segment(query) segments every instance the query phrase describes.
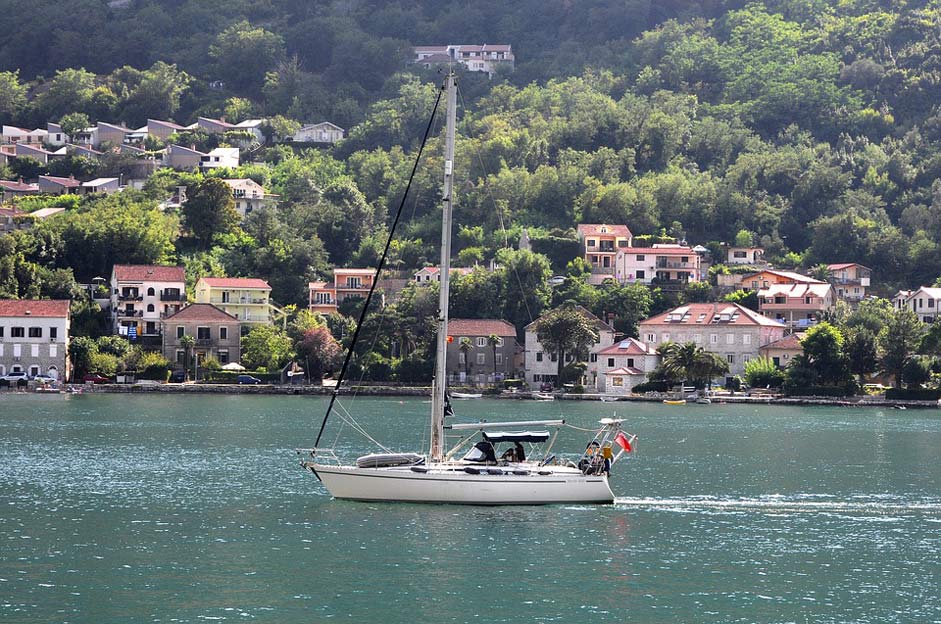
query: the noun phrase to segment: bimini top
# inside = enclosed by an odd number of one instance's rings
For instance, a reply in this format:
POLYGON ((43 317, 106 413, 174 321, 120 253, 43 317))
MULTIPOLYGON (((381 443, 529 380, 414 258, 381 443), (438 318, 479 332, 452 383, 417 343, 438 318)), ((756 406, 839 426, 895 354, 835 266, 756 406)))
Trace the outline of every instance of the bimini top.
POLYGON ((484 439, 492 443, 509 442, 526 442, 535 443, 544 442, 548 439, 550 435, 548 431, 525 431, 521 432, 483 432, 482 434, 484 439))

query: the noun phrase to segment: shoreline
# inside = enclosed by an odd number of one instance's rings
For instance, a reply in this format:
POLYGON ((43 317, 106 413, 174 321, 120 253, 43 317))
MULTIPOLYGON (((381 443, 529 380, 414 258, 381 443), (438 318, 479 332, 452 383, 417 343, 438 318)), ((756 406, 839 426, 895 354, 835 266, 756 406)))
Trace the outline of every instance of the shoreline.
MULTIPOLYGON (((84 393, 103 394, 134 394, 157 393, 185 394, 190 393, 212 394, 329 396, 333 390, 328 387, 305 385, 292 386, 263 384, 253 385, 187 383, 142 385, 130 384, 109 384, 74 386, 84 393)), ((937 409, 941 406, 938 401, 915 400, 887 400, 870 396, 850 397, 771 397, 742 395, 714 397, 712 404, 799 405, 832 405, 850 407, 865 407, 937 409)), ((430 396, 431 387, 361 386, 355 386, 348 389, 344 388, 340 394, 346 395, 354 393, 363 396, 430 396)), ((575 401, 632 402, 646 402, 661 403, 669 397, 665 395, 651 396, 642 395, 616 396, 586 393, 582 394, 560 394, 554 394, 555 400, 575 401)), ((482 398, 505 400, 532 400, 532 392, 520 392, 486 395, 482 398)), ((46 394, 33 392, 0 391, 0 396, 7 394, 46 394)), ((687 405, 697 405, 691 401, 687 405)), ((462 398, 455 402, 464 402, 462 398)))

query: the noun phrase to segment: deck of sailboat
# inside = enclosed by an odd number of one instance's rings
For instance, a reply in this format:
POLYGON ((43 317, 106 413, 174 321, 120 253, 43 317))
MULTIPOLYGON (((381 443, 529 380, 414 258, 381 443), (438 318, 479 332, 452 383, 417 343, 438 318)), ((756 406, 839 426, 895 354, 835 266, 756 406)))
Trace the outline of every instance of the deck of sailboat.
POLYGON ((577 468, 566 466, 540 466, 533 461, 499 466, 475 465, 458 461, 434 463, 428 465, 370 468, 310 463, 307 467, 317 474, 329 492, 336 498, 353 500, 492 505, 531 505, 561 503, 613 503, 614 498, 605 475, 585 475, 577 468))

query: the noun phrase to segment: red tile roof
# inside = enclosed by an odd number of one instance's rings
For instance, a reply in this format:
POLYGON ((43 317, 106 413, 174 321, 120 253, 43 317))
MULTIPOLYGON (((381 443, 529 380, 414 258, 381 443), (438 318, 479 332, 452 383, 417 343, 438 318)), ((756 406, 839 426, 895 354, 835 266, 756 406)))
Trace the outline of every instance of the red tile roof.
POLYGON ((770 349, 793 350, 802 350, 801 340, 805 334, 801 333, 793 333, 780 339, 761 347, 761 350, 770 349))
POLYGON ((516 331, 513 325, 504 320, 486 319, 451 319, 448 324, 448 333, 453 336, 488 336, 492 334, 502 337, 516 336, 516 331))
POLYGON ((77 187, 81 186, 81 182, 73 178, 58 177, 52 176, 46 176, 43 175, 39 176, 39 180, 46 180, 62 186, 69 187, 77 187))
POLYGON ((734 325, 738 326, 757 325, 770 327, 783 328, 781 324, 739 304, 721 302, 719 303, 693 303, 678 307, 640 322, 640 326, 659 325, 669 326, 673 325, 694 326, 725 326, 734 325), (723 313, 727 315, 727 320, 722 320, 723 313))
POLYGON ((591 224, 579 224, 577 228, 578 235, 582 237, 588 235, 597 236, 602 235, 601 229, 604 228, 607 230, 603 235, 611 235, 621 237, 631 237, 632 235, 628 227, 625 225, 591 224))
POLYGON ((696 255, 694 251, 688 247, 669 246, 671 247, 628 247, 618 249, 619 253, 628 254, 663 255, 682 255, 689 256, 696 255))
POLYGON ((869 269, 863 265, 856 263, 838 263, 836 264, 828 264, 827 267, 830 271, 840 270, 853 267, 859 267, 865 269, 869 269))
POLYGON ((193 303, 183 308, 178 312, 166 318, 166 321, 200 321, 238 324, 240 320, 213 305, 206 303, 193 303))
POLYGON ((271 287, 265 280, 257 278, 224 278, 204 277, 200 280, 210 287, 219 288, 239 288, 262 289, 270 289, 271 287))
POLYGON ((0 215, 7 217, 13 217, 24 216, 28 214, 28 213, 21 211, 14 207, 7 208, 0 206, 0 215))
POLYGON ((634 367, 620 367, 606 372, 603 374, 608 375, 645 375, 644 372, 634 367))
POLYGON ((616 343, 598 352, 598 355, 646 355, 654 350, 649 351, 645 344, 634 338, 627 338, 616 343))
POLYGON ((169 282, 185 282, 185 274, 184 267, 180 266, 138 265, 114 265, 114 276, 119 281, 129 281, 133 282, 142 281, 169 282))
POLYGON ((69 316, 70 300, 5 300, 0 300, 0 317, 28 317, 66 318, 69 316))
POLYGON ((14 181, 0 180, 0 187, 10 191, 27 192, 38 192, 38 184, 33 184, 24 183, 21 181, 14 181))

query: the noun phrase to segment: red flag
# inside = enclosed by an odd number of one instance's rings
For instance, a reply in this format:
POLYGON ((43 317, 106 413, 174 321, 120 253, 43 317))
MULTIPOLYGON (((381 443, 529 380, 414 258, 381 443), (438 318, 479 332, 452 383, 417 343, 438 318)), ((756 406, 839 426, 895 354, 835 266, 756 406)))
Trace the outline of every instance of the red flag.
POLYGON ((614 440, 625 452, 631 452, 632 450, 631 442, 625 434, 624 432, 619 432, 616 436, 614 440))

